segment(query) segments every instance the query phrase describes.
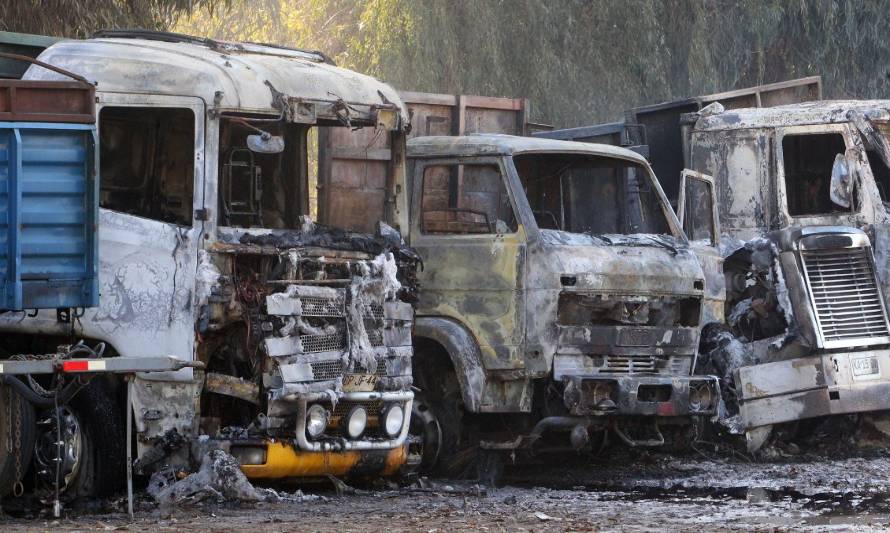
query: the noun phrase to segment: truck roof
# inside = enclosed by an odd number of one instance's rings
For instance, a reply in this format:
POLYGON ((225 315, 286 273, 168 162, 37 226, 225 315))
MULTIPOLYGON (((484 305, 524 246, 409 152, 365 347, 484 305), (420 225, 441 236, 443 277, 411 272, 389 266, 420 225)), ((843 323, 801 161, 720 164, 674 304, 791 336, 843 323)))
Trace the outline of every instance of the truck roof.
MULTIPOLYGON (((390 86, 371 77, 330 64, 322 53, 260 44, 226 42, 167 33, 166 32, 104 32, 108 37, 62 41, 49 47, 39 56, 40 60, 76 73, 96 82, 98 92, 140 93, 200 97, 208 106, 216 105, 220 111, 272 114, 281 112, 272 105, 278 94, 308 102, 340 102, 341 114, 361 115, 348 106, 384 106, 391 104, 397 105, 405 125, 408 119, 407 110, 396 91, 390 86)), ((24 79, 63 79, 60 75, 32 65, 25 74, 24 79)))
POLYGON ((462 136, 430 136, 413 138, 408 141, 408 157, 443 157, 493 155, 514 155, 522 153, 556 152, 588 154, 598 156, 614 157, 633 161, 645 165, 646 161, 644 157, 628 149, 604 144, 598 144, 498 134, 471 134, 462 136))
POLYGON ((691 115, 699 117, 695 125, 695 131, 725 130, 779 127, 816 124, 849 122, 848 111, 860 111, 878 119, 890 119, 890 100, 822 100, 771 107, 734 109, 708 115, 706 110, 691 115))

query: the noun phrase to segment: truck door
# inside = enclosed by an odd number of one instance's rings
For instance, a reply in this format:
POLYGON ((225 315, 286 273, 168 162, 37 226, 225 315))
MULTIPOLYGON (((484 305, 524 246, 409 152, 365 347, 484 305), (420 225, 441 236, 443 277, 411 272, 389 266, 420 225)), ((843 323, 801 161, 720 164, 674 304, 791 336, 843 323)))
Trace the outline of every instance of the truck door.
POLYGON ((854 177, 859 153, 854 140, 858 134, 851 124, 821 124, 809 126, 796 126, 777 129, 775 146, 776 160, 775 184, 778 195, 778 216, 780 228, 795 226, 840 226, 861 227, 872 220, 866 215, 868 198, 854 177), (838 181, 839 172, 850 177, 838 181), (839 183, 847 183, 839 188, 839 183))
POLYGON ((702 326, 711 322, 723 322, 726 291, 723 269, 723 259, 718 249, 719 237, 719 222, 714 182, 711 176, 686 169, 681 172, 678 206, 678 218, 702 267, 705 277, 705 293, 703 307, 702 326))
POLYGON ((470 160, 416 160, 414 167, 410 241, 424 259, 424 271, 418 275, 422 289, 418 309, 418 315, 451 317, 470 329, 480 346, 485 367, 489 370, 511 370, 524 368, 521 345, 524 335, 524 291, 522 274, 525 262, 526 238, 523 227, 517 222, 515 207, 508 192, 504 165, 498 158, 474 158, 470 160))
POLYGON ((194 294, 198 250, 201 242, 202 222, 196 221, 195 210, 203 207, 204 145, 204 105, 200 98, 113 94, 99 96, 98 108, 100 151, 99 285, 100 289, 100 306, 89 310, 76 322, 77 335, 109 341, 124 356, 139 356, 167 354, 190 360, 194 351, 194 294))

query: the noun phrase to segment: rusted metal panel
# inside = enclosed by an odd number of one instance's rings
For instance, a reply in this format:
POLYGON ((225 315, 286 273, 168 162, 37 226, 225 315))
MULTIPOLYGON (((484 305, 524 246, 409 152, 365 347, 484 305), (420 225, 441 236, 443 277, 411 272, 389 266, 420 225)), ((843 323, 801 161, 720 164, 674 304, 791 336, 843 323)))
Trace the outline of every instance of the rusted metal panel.
MULTIPOLYGON (((392 162, 391 137, 379 129, 366 128, 355 130, 337 127, 333 128, 321 128, 320 138, 319 185, 319 218, 322 223, 356 231, 373 232, 375 220, 389 220, 388 211, 399 211, 393 203, 397 200, 386 196, 386 184, 398 179, 392 174, 399 170, 398 161, 392 162)), ((462 135, 466 133, 497 133, 524 135, 528 132, 528 100, 508 98, 409 92, 401 92, 400 96, 407 107, 412 125, 409 138, 437 135, 462 135)))
POLYGON ((95 88, 80 82, 54 81, 0 80, 0 121, 30 121, 76 123, 95 123, 95 88))
POLYGON ((394 169, 392 162, 392 140, 389 132, 376 128, 366 128, 357 130, 341 127, 324 127, 320 129, 319 176, 319 219, 322 223, 354 231, 373 232, 377 220, 387 220, 387 184, 394 169))
POLYGON ((449 135, 456 136, 472 133, 499 133, 515 135, 528 135, 530 125, 528 121, 529 109, 528 99, 408 92, 404 91, 399 94, 407 106, 412 119, 412 130, 408 138, 439 135, 449 135))

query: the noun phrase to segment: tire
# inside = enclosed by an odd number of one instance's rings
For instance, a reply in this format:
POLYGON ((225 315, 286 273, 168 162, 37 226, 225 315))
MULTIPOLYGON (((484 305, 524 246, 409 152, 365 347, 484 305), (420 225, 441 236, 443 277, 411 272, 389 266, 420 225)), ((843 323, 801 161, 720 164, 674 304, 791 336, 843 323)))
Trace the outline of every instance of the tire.
MULTIPOLYGON (((106 496, 114 493, 124 486, 126 478, 126 432, 123 406, 117 401, 107 385, 100 379, 94 379, 65 406, 60 407, 60 417, 63 425, 62 437, 65 447, 63 466, 60 477, 60 492, 67 501, 78 498, 106 496)), ((55 409, 50 408, 42 412, 39 422, 35 458, 37 489, 44 494, 53 493, 55 489, 55 465, 56 449, 53 443, 58 441, 55 409)))
POLYGON ((34 407, 9 386, 0 386, 0 499, 14 492, 15 486, 26 473, 30 465, 33 454, 36 431, 36 424, 34 407), (20 432, 17 437, 15 429, 17 424, 16 419, 20 420, 20 432))
POLYGON ((423 379, 427 376, 415 376, 415 382, 421 390, 415 394, 410 429, 412 439, 419 442, 422 449, 418 473, 436 476, 457 476, 462 474, 459 450, 463 432, 462 423, 462 404, 460 400, 460 389, 454 376, 440 375, 433 379, 423 379))

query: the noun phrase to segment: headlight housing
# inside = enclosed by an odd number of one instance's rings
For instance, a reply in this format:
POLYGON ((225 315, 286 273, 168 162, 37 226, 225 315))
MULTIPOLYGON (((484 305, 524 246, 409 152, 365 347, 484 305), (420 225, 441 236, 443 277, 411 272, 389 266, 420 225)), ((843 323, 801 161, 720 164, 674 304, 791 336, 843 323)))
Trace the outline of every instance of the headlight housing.
POLYGON ((314 404, 307 410, 306 419, 306 432, 310 438, 317 438, 321 436, 327 428, 328 416, 327 410, 322 405, 314 404))
POLYGON ((708 411, 714 407, 715 399, 714 393, 708 383, 694 383, 690 386, 689 395, 689 404, 690 410, 695 412, 702 411, 708 411))
POLYGON ((400 405, 394 404, 390 404, 381 411, 380 419, 382 427, 386 435, 392 438, 397 437, 401 432, 404 422, 404 410, 400 405))
POLYGON ((347 436, 349 438, 354 440, 360 438, 366 429, 368 418, 367 410, 362 405, 354 405, 348 412, 343 422, 343 431, 347 436))

